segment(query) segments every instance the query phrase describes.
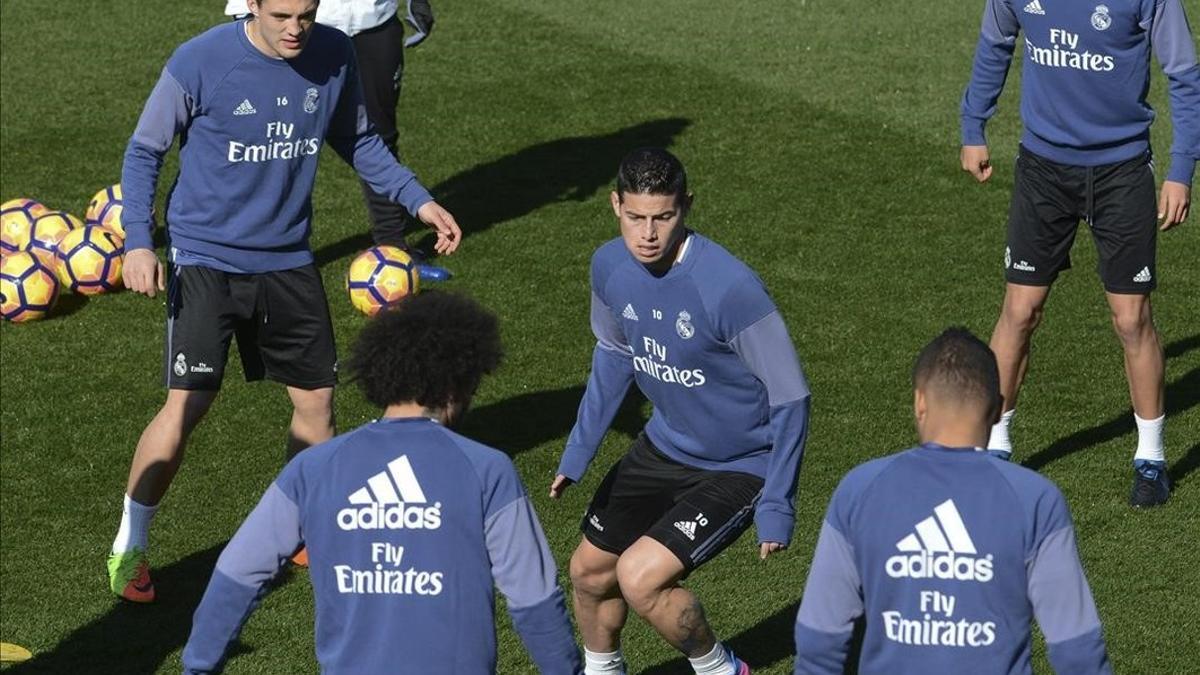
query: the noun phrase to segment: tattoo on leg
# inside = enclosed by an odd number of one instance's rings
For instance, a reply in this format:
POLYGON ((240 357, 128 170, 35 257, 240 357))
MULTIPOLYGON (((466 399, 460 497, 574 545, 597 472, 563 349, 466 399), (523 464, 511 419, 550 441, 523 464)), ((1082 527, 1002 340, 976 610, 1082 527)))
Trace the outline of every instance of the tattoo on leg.
POLYGON ((679 615, 677 624, 679 631, 681 650, 689 657, 701 656, 710 649, 715 640, 706 619, 703 609, 698 600, 693 596, 690 601, 682 610, 679 615))

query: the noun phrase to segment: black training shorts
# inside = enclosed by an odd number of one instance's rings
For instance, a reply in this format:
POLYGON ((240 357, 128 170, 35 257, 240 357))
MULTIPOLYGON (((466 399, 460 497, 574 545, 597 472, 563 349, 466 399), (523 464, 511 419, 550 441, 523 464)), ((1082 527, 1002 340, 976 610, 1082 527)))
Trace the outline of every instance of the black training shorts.
POLYGON ((647 536, 664 545, 676 555, 688 572, 716 555, 734 541, 749 526, 764 483, 763 479, 747 473, 704 470, 679 463, 657 450, 643 433, 635 440, 627 454, 613 466, 603 480, 585 514, 581 526, 584 536, 597 548, 620 555, 642 536, 647 536))
POLYGON ((1149 152, 1120 163, 1090 167, 1058 164, 1021 147, 1017 161, 1009 216, 1005 265, 1007 282, 1035 286, 1051 286, 1059 272, 1070 268, 1070 251, 1080 219, 1089 224, 1099 255, 1099 274, 1106 290, 1112 293, 1146 294, 1155 289, 1157 281, 1155 262, 1157 226, 1155 179, 1149 152))
POLYGON ((168 311, 164 374, 166 386, 171 389, 212 390, 220 389, 231 339, 235 334, 247 381, 268 378, 301 389, 316 389, 335 385, 337 364, 333 332, 322 280, 314 265, 283 271, 252 274, 235 274, 205 267, 172 265, 168 288, 168 311))

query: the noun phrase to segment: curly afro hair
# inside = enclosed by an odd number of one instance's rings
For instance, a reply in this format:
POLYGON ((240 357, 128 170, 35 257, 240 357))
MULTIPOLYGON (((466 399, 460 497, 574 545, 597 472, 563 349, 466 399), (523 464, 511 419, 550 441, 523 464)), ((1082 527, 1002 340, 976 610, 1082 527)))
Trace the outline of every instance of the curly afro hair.
POLYGON ((464 296, 436 291, 407 296, 394 309, 378 313, 362 331, 353 348, 346 367, 368 401, 381 408, 394 404, 415 402, 431 410, 444 408, 453 403, 466 405, 477 389, 483 376, 496 370, 503 356, 497 317, 475 301, 464 296))

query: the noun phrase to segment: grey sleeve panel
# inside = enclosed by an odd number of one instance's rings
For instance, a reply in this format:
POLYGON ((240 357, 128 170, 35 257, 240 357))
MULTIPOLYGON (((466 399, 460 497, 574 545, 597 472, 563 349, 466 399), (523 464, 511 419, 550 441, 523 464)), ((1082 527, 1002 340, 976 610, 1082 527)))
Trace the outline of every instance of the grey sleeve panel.
POLYGON ((730 341, 730 346, 752 373, 762 382, 768 391, 769 405, 773 407, 802 399, 810 395, 809 386, 787 329, 779 312, 774 311, 746 328, 730 341))

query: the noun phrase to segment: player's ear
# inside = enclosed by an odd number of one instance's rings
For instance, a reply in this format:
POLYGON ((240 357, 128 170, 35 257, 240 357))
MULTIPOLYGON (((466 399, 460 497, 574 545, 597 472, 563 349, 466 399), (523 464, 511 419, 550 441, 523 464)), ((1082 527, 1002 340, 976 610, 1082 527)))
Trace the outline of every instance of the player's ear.
POLYGON ((610 200, 612 207, 614 213, 618 219, 621 217, 621 195, 615 190, 610 193, 610 200))
POLYGON ((694 193, 688 192, 679 198, 681 213, 686 216, 691 209, 694 202, 694 193))
POLYGON ((919 387, 914 389, 914 396, 913 407, 914 417, 918 430, 920 430, 924 422, 927 412, 927 400, 923 390, 919 387))

